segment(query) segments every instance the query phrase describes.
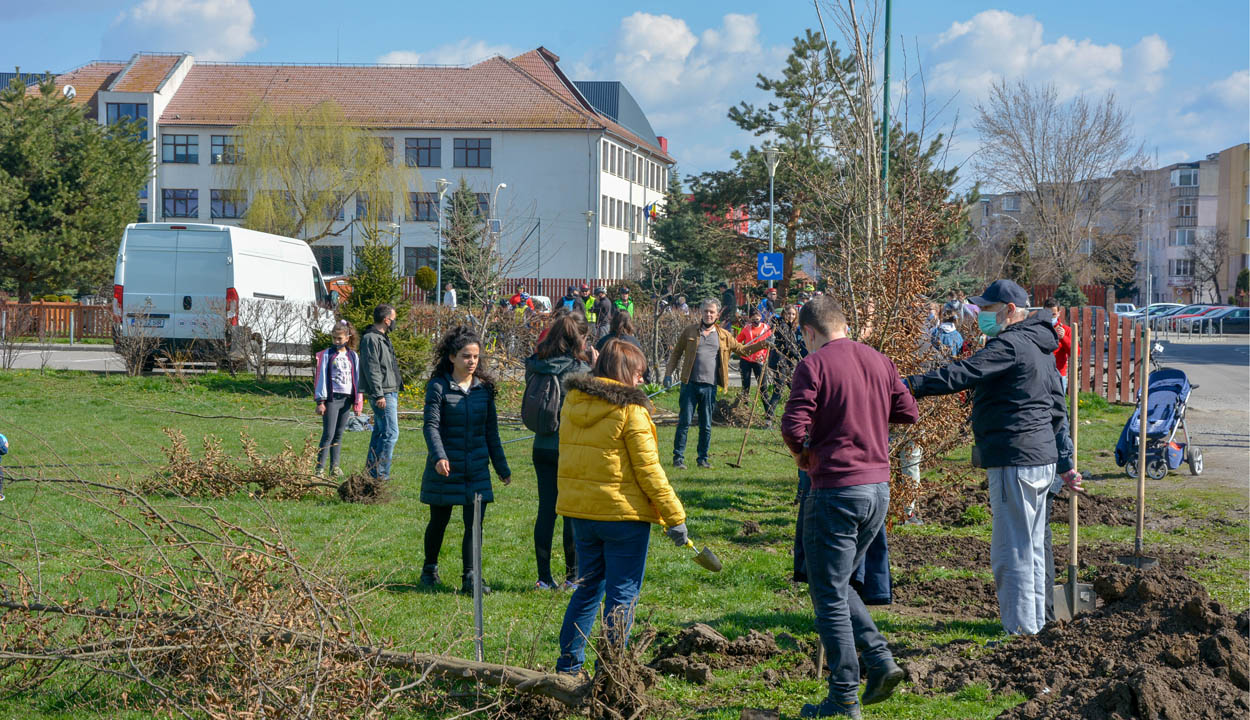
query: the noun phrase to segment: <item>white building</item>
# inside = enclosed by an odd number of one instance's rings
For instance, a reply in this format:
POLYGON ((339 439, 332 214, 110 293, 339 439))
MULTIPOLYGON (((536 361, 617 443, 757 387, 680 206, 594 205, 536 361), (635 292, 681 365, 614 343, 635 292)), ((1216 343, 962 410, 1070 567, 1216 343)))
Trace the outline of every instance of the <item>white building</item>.
MULTIPOLYGON (((542 47, 510 59, 496 56, 468 67, 301 65, 197 62, 192 55, 140 53, 126 63, 95 62, 56 77, 58 88, 73 86, 74 102, 87 105, 90 116, 104 123, 123 117, 145 118, 153 145, 154 175, 140 200, 139 220, 238 223, 247 205, 230 195, 226 178, 235 153, 235 130, 261 98, 274 109, 310 107, 327 99, 337 102, 348 120, 389 139, 397 162, 407 169, 408 197, 395 199, 392 216, 401 245, 401 267, 406 275, 435 262, 437 238, 437 179, 446 178, 453 188, 465 177, 487 212, 496 187, 505 183, 492 214, 502 220, 504 253, 528 235, 522 258, 509 273, 515 277, 622 279, 650 235, 643 208, 663 201, 672 159, 665 139, 656 136, 635 102, 619 83, 573 83, 560 71, 558 56, 542 47)), ((351 271, 357 203, 350 197, 335 229, 345 232, 313 245, 325 275, 351 271)))

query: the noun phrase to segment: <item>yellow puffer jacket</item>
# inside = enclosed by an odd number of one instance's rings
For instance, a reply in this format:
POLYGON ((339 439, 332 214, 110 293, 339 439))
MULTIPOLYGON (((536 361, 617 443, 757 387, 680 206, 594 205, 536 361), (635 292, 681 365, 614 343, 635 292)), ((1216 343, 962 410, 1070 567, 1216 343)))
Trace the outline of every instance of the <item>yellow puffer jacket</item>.
POLYGON ((660 462, 656 429, 650 415, 651 404, 642 391, 612 380, 580 374, 567 379, 567 393, 561 413, 557 513, 562 516, 605 521, 643 521, 672 527, 685 521, 684 509, 669 483, 660 462))

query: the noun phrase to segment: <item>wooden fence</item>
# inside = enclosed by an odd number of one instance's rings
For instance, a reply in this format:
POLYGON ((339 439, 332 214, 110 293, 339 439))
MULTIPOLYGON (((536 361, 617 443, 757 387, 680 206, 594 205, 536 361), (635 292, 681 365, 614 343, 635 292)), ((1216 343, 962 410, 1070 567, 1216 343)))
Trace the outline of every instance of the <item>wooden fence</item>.
POLYGON ((106 305, 85 305, 77 303, 41 302, 17 303, 7 302, 0 304, 0 313, 5 337, 42 338, 110 338, 112 331, 111 308, 106 305))
POLYGON ((1074 339, 1080 346, 1079 367, 1069 367, 1068 383, 1079 382, 1080 391, 1096 393, 1111 402, 1128 403, 1134 402, 1139 392, 1142 375, 1139 371, 1143 328, 1128 318, 1109 313, 1102 307, 1064 308, 1061 317, 1062 321, 1070 326, 1075 322, 1078 326, 1077 335, 1074 339))

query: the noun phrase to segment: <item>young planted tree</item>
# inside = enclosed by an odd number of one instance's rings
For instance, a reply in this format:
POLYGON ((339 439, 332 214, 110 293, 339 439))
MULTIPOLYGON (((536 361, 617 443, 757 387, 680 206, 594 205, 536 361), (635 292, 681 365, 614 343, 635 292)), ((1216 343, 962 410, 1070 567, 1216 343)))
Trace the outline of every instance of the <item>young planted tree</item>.
POLYGON ((0 282, 16 290, 21 302, 29 302, 33 294, 70 287, 96 289, 111 274, 123 228, 138 215, 138 196, 150 174, 151 143, 142 140, 143 125, 135 121, 105 127, 85 117, 85 106, 77 106, 57 90, 50 76, 33 93, 16 80, 0 92, 0 282))
POLYGON ((1115 262, 1122 254, 1110 246, 1131 242, 1138 222, 1132 191, 1136 185, 1125 172, 1145 162, 1141 147, 1133 141, 1130 115, 1110 92, 1094 100, 1081 95, 1063 102, 1052 85, 1043 87, 1001 80, 994 85, 987 100, 977 105, 975 125, 982 144, 974 163, 987 185, 1022 196, 1022 219, 1044 271, 1040 279, 1059 280, 1067 272, 1082 280, 1116 280, 1127 270, 1115 262), (1091 239, 1104 250, 1096 252, 1085 242, 1091 239))
POLYGON ((310 107, 275 108, 261 102, 246 123, 237 127, 238 143, 236 153, 218 166, 224 181, 237 195, 250 198, 243 226, 283 236, 301 238, 311 243, 326 237, 341 235, 349 226, 342 221, 354 210, 347 204, 355 197, 362 212, 355 214, 367 229, 391 222, 396 194, 406 192, 405 176, 395 162, 392 138, 381 138, 350 123, 336 103, 327 100, 310 107))
POLYGON ((705 297, 717 297, 716 284, 726 277, 727 270, 736 264, 741 265, 742 244, 738 235, 720 226, 709 218, 707 212, 685 195, 681 188, 676 171, 670 174, 670 181, 662 214, 654 222, 652 235, 654 242, 648 249, 648 254, 644 264, 644 277, 660 273, 667 280, 652 289, 659 294, 677 292, 664 286, 681 287, 693 304, 705 297))
POLYGON ((499 296, 506 282, 528 259, 528 235, 517 232, 518 226, 514 223, 503 223, 497 232, 491 230, 483 216, 486 209, 464 177, 450 195, 449 207, 445 211, 443 230, 443 280, 464 289, 459 303, 476 318, 478 313, 482 314, 480 321, 485 324, 489 316, 481 312, 488 300, 499 296), (516 243, 505 246, 503 236, 520 237, 516 243))
POLYGON ((1007 251, 1003 276, 1011 279, 1023 287, 1028 288, 1033 284, 1033 274, 1029 241, 1028 237, 1021 230, 1013 236, 1007 251))

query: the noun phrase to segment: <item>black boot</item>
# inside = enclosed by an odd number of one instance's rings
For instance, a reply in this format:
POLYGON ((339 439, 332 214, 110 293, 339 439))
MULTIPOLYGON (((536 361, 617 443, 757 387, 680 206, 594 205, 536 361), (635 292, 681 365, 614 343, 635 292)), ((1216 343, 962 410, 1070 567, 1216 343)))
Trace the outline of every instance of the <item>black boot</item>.
MULTIPOLYGON (((462 584, 460 592, 464 594, 473 594, 473 587, 474 577, 472 572, 462 574, 462 584)), ((482 589, 483 594, 489 594, 492 589, 483 582, 482 589)))
POLYGON ((419 581, 421 585, 432 587, 438 585, 440 581, 437 564, 426 564, 423 567, 419 581))

